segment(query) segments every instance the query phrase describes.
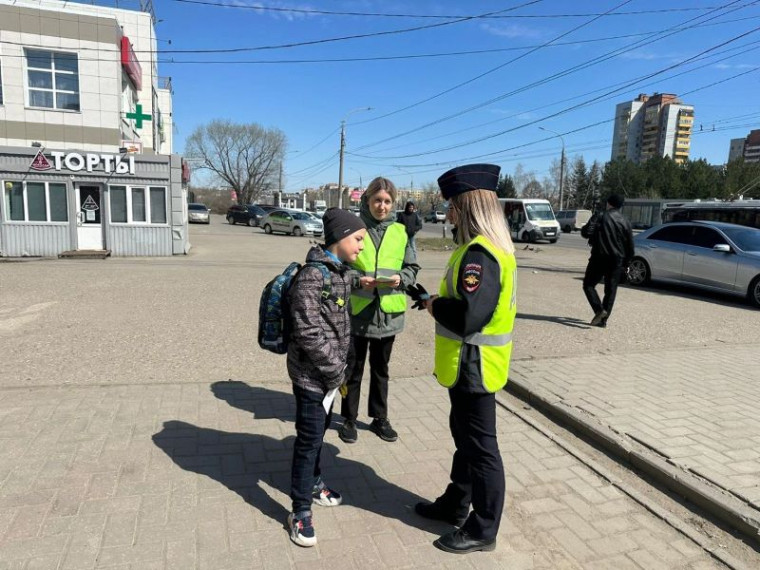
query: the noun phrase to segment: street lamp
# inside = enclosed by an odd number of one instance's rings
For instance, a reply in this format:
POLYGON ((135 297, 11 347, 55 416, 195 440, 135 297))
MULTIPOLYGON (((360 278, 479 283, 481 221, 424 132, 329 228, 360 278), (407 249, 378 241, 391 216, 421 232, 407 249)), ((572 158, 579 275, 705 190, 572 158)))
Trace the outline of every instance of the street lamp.
POLYGON ((565 158, 565 144, 563 136, 559 133, 541 126, 538 126, 539 129, 556 135, 561 139, 562 147, 560 169, 560 175, 559 198, 559 209, 562 210, 563 206, 563 190, 564 180, 565 158))
POLYGON ((345 137, 345 127, 346 119, 353 113, 372 110, 372 107, 361 107, 349 111, 344 117, 341 122, 340 149, 339 172, 338 190, 339 194, 338 201, 338 208, 343 208, 343 173, 344 159, 345 137))

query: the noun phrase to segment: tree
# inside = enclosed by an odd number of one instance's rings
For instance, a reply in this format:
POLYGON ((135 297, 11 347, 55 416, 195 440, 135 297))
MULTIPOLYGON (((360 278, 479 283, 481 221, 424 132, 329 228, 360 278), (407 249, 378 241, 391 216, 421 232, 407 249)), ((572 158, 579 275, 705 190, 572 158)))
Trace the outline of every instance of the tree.
POLYGON ((498 198, 515 198, 517 195, 515 185, 513 180, 511 176, 507 174, 500 176, 497 186, 496 191, 498 198))
POLYGON ((189 158, 197 160, 200 168, 208 170, 223 184, 235 191, 240 205, 255 202, 264 192, 278 187, 278 177, 286 146, 286 137, 283 132, 276 128, 268 129, 257 124, 240 124, 225 120, 214 120, 208 124, 198 127, 187 140, 185 153, 189 158))
POLYGON ((566 203, 571 206, 578 207, 584 202, 584 198, 588 193, 588 170, 583 156, 577 156, 572 163, 572 169, 568 179, 566 195, 567 195, 566 203))
POLYGON ((723 173, 723 182, 722 197, 726 199, 737 199, 740 195, 746 199, 760 197, 760 163, 749 163, 742 158, 730 162, 725 167, 723 173))
MULTIPOLYGON (((440 209, 439 205, 443 201, 437 183, 431 182, 423 184, 422 188, 425 198, 423 199, 423 203, 429 211, 435 211, 440 209)), ((425 208, 419 207, 420 213, 423 213, 425 208)))
POLYGON ((528 182, 523 190, 522 196, 526 198, 543 198, 545 195, 544 189, 540 182, 534 178, 528 182))

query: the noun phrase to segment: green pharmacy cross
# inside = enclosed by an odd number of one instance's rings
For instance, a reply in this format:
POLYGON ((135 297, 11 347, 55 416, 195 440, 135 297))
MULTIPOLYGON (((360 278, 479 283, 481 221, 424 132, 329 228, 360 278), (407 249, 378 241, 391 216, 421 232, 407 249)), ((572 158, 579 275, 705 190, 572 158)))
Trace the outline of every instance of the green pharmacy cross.
POLYGON ((143 121, 149 121, 153 118, 151 115, 143 113, 141 104, 137 104, 135 107, 137 112, 131 113, 127 113, 126 116, 129 119, 135 119, 135 127, 138 129, 142 129, 143 125, 143 121))

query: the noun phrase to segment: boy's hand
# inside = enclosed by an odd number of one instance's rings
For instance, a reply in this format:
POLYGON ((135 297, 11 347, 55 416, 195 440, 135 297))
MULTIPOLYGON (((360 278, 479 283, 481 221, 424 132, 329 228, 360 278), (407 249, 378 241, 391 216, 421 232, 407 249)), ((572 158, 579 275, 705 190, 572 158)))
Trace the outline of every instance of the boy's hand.
POLYGON ((360 285, 362 289, 369 290, 374 289, 377 285, 376 280, 372 277, 364 276, 359 279, 360 285))

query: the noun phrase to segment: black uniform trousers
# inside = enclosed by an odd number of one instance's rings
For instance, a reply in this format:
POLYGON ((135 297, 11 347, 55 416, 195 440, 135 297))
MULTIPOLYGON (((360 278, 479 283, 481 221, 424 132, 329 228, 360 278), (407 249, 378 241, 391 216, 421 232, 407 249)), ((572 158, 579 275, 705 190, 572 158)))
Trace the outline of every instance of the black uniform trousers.
POLYGON ((595 314, 599 313, 603 308, 610 315, 615 301, 618 286, 623 272, 623 259, 617 256, 597 255, 592 255, 587 266, 583 282, 583 290, 591 307, 595 314), (604 297, 603 302, 596 291, 596 286, 603 277, 604 281, 604 297))
POLYGON ((505 475, 498 444, 496 429, 495 395, 469 393, 455 387, 449 390, 451 404, 450 427, 456 448, 452 464, 451 481, 443 495, 436 501, 446 510, 460 516, 467 516, 471 504, 472 510, 462 528, 471 536, 477 539, 490 540, 497 536, 505 499, 505 475))
POLYGON ((384 419, 388 417, 387 403, 388 399, 389 364, 395 337, 391 336, 377 339, 358 336, 353 336, 355 358, 354 367, 347 381, 347 395, 342 399, 341 408, 341 414, 345 419, 355 421, 358 415, 362 380, 368 350, 369 352, 370 376, 370 387, 368 405, 368 417, 384 419))

